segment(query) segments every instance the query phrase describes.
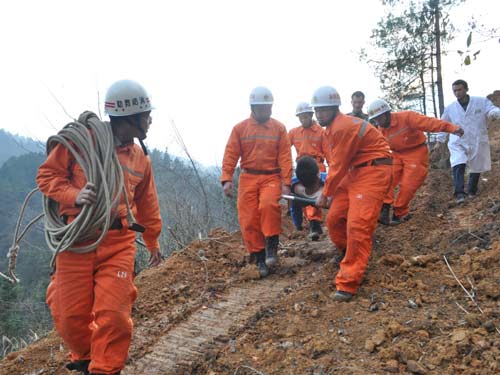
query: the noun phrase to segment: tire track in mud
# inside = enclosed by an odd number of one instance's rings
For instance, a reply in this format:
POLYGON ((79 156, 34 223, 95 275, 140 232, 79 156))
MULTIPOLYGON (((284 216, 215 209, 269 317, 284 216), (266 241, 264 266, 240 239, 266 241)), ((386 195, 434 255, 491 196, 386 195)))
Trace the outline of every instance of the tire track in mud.
POLYGON ((252 283, 247 283, 232 288, 218 301, 211 305, 196 311, 186 320, 175 326, 157 340, 153 347, 153 351, 128 366, 122 371, 122 375, 130 375, 183 374, 185 370, 190 368, 204 358, 207 351, 216 347, 225 345, 230 329, 235 327, 242 327, 262 309, 271 304, 278 298, 283 289, 293 283, 293 279, 272 277, 252 283))

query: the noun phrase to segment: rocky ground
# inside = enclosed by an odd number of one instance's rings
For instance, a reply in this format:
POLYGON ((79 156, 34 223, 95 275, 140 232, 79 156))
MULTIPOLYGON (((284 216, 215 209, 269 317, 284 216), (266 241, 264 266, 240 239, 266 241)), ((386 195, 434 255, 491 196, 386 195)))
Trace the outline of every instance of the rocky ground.
MULTIPOLYGON (((142 272, 136 279, 140 294, 133 310, 135 333, 125 374, 204 374, 208 375, 293 374, 301 375, 406 373, 421 374, 500 374, 500 232, 500 126, 496 124, 491 131, 493 170, 482 176, 480 195, 457 207, 451 198, 452 184, 449 170, 433 169, 413 203, 411 221, 396 227, 377 227, 372 254, 363 285, 355 299, 348 303, 335 303, 330 298, 334 288, 332 281, 338 269, 336 251, 326 235, 318 242, 308 242, 306 232, 294 233, 289 217, 284 217, 284 234, 281 239, 281 264, 277 273, 260 281, 253 265, 248 265, 240 234, 215 230, 208 239, 196 241, 164 262, 160 267, 142 272)), ((66 351, 57 336, 53 333, 25 350, 8 355, 0 364, 0 374, 72 374, 63 369, 66 351)))

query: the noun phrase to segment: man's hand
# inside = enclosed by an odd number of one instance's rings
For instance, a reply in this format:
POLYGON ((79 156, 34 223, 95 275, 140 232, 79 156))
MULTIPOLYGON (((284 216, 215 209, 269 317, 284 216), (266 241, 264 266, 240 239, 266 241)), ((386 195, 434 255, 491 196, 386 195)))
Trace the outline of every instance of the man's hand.
POLYGON ((155 249, 157 250, 151 250, 150 252, 149 267, 155 267, 159 265, 163 259, 159 249, 155 249))
POLYGON ((231 197, 233 196, 233 183, 230 181, 225 181, 223 185, 223 191, 226 196, 231 197))
POLYGON ((88 205, 93 204, 96 202, 95 184, 88 182, 87 183, 84 188, 81 189, 76 198, 75 203, 76 206, 80 206, 86 204, 88 205))
POLYGON ((459 128, 459 129, 452 133, 453 134, 457 136, 462 137, 464 134, 464 130, 461 128, 459 128))
POLYGON ((282 185, 282 194, 285 195, 290 195, 291 191, 291 187, 288 185, 282 185))
POLYGON ((322 195, 320 195, 316 200, 316 204, 314 204, 318 207, 328 208, 328 198, 322 195))

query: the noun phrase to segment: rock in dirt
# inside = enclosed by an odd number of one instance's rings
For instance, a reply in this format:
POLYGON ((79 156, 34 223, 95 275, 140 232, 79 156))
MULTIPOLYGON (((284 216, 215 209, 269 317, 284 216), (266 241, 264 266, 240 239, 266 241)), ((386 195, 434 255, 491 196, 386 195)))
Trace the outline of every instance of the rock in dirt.
POLYGON ((398 254, 387 254, 382 257, 378 262, 378 263, 392 267, 401 265, 404 261, 404 257, 398 254))
POLYGON ((462 342, 462 341, 466 340, 468 336, 468 332, 466 330, 460 329, 459 330, 455 330, 452 335, 451 340, 454 343, 462 342))
POLYGON ((490 320, 483 323, 483 328, 485 328, 487 332, 489 332, 490 333, 495 331, 496 329, 496 327, 494 323, 490 320))
POLYGON ((9 354, 5 356, 5 359, 9 361, 14 360, 16 357, 17 359, 18 353, 16 352, 13 352, 9 353, 9 354))
POLYGON ((422 339, 427 340, 428 340, 430 336, 428 332, 424 330, 418 330, 416 333, 417 336, 422 339))
POLYGON ((378 330, 374 336, 371 339, 376 346, 379 346, 384 343, 386 339, 384 330, 378 330))
POLYGON ((395 321, 391 321, 388 326, 388 333, 391 338, 395 337, 408 332, 410 331, 410 328, 402 325, 399 322, 395 321))
POLYGON ((408 301, 408 306, 413 309, 418 309, 419 306, 417 302, 414 301, 416 300, 410 299, 408 301))
POLYGON ((495 283, 491 282, 491 280, 482 280, 477 286, 478 293, 481 294, 485 295, 490 298, 497 300, 500 296, 500 287, 495 283))
POLYGON ((384 330, 378 330, 373 336, 365 341, 365 348, 368 352, 372 353, 376 348, 384 343, 386 339, 384 330))
POLYGON ((365 342, 365 349, 370 353, 374 352, 374 351, 376 347, 374 343, 371 339, 367 339, 365 342))
POLYGON ((260 277, 259 273, 255 265, 248 265, 241 269, 239 275, 239 279, 243 281, 260 279, 260 277))
POLYGON ((397 360, 390 360, 386 362, 386 364, 384 370, 391 373, 398 373, 399 371, 399 364, 397 360))
POLYGON ((429 263, 434 263, 440 260, 439 256, 432 254, 428 255, 423 255, 413 256, 409 258, 409 263, 413 266, 417 266, 424 267, 429 263))
POLYGON ((386 347, 388 348, 382 347, 378 353, 378 355, 381 360, 385 360, 387 361, 391 360, 395 360, 398 358, 399 354, 398 350, 396 348, 392 347, 386 347))
POLYGON ((407 370, 412 373, 414 374, 418 374, 422 375, 427 374, 427 370, 423 365, 418 362, 413 360, 409 360, 407 363, 407 370))
POLYGON ((471 314, 467 314, 464 318, 468 325, 469 326, 473 328, 479 328, 477 327, 481 326, 481 319, 479 314, 476 314, 472 313, 471 314))
POLYGON ((333 258, 335 254, 333 249, 329 248, 323 248, 321 249, 316 249, 309 254, 309 258, 314 261, 318 261, 329 258, 333 258))
POLYGON ((19 356, 14 360, 18 363, 24 363, 24 357, 20 355, 21 356, 19 356))

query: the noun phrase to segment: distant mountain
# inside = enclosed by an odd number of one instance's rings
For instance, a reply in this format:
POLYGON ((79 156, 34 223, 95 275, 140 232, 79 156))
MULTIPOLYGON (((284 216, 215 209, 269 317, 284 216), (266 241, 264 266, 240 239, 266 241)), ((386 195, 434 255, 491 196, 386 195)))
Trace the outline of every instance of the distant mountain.
POLYGON ((0 128, 0 167, 8 159, 13 156, 19 156, 27 153, 34 152, 44 152, 46 146, 39 142, 32 139, 12 134, 0 128))

